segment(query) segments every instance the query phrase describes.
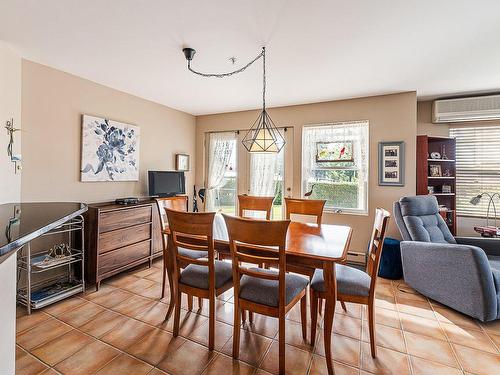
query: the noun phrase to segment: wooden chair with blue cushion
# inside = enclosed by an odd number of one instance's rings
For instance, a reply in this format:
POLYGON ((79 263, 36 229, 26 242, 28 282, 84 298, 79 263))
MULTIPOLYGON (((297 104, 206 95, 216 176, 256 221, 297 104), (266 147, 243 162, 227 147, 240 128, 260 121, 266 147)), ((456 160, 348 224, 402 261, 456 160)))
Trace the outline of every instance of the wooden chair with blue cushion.
POLYGON ((302 338, 306 339, 306 288, 309 283, 308 279, 298 275, 286 273, 286 259, 285 250, 287 230, 290 220, 280 221, 254 220, 223 215, 226 223, 232 260, 234 291, 234 321, 233 344, 233 358, 237 359, 239 355, 241 316, 241 311, 246 310, 279 319, 279 374, 285 374, 285 316, 300 299, 301 305, 302 338), (259 268, 248 268, 241 265, 243 263, 261 264, 267 262, 278 265, 278 271, 259 268))
POLYGON ((174 254, 173 280, 175 284, 175 293, 174 297, 175 305, 173 335, 177 337, 179 330, 181 299, 182 293, 200 298, 209 299, 209 350, 214 350, 215 326, 215 298, 232 287, 232 264, 221 261, 215 260, 215 255, 213 233, 213 225, 215 213, 188 213, 166 209, 169 224, 170 236, 174 254), (186 249, 192 251, 204 251, 207 256, 201 259, 187 257, 178 249, 186 249), (185 268, 181 270, 181 264, 185 268))
MULTIPOLYGON (((162 230, 164 230, 167 226, 166 214, 165 209, 169 209, 178 211, 187 212, 188 210, 188 196, 175 196, 173 197, 164 197, 155 199, 157 204, 162 230)), ((169 253, 168 255, 169 247, 167 235, 162 233, 164 266, 162 278, 162 290, 161 299, 164 298, 166 282, 166 269, 169 253)), ((207 257, 206 251, 199 251, 179 248, 179 253, 189 258, 198 259, 207 257)), ((192 308, 192 298, 188 298, 188 307, 190 311, 192 308)), ((199 304, 201 309, 202 300, 199 298, 199 304)))
MULTIPOLYGON (((374 224, 371 238, 368 249, 368 258, 366 272, 353 267, 341 264, 337 264, 335 268, 337 291, 337 299, 342 302, 349 302, 368 305, 368 319, 372 357, 376 358, 376 342, 374 301, 375 299, 375 289, 378 271, 386 229, 390 218, 390 213, 380 207, 376 209, 374 224)), ((311 283, 311 342, 314 343, 315 339, 318 309, 318 300, 326 298, 325 290, 322 270, 316 270, 311 283)), ((324 329, 331 329, 331 322, 325 322, 324 329)), ((345 304, 342 305, 345 310, 345 304)))

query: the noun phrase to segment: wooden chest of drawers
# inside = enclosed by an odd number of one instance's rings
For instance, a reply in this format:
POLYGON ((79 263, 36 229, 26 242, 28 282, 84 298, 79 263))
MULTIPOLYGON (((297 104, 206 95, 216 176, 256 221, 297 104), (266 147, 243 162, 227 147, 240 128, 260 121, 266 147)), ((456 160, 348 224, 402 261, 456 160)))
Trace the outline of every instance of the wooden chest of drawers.
POLYGON ((151 263, 154 258, 162 255, 161 225, 156 203, 152 199, 132 205, 117 205, 113 203, 89 204, 85 219, 86 256, 85 269, 86 281, 90 284, 94 283, 97 290, 102 280, 143 263, 151 263))

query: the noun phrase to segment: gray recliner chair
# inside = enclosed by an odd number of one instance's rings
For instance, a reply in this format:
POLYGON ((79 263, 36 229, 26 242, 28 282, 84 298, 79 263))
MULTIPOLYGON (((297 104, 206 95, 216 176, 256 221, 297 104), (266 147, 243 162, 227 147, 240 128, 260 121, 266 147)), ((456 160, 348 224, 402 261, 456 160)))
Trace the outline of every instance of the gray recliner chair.
POLYGON ((456 310, 482 321, 489 321, 500 319, 500 240, 477 237, 453 237, 439 212, 437 199, 433 196, 415 196, 413 197, 404 197, 394 204, 394 217, 402 236, 401 249, 404 277, 406 283, 422 294, 456 310))

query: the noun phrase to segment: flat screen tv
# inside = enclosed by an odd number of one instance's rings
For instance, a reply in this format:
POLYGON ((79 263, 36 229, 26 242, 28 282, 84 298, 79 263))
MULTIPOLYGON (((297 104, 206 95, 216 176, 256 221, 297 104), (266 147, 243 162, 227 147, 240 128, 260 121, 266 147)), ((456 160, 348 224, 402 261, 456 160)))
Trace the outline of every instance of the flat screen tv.
POLYGON ((158 196, 163 197, 174 196, 178 194, 185 194, 185 179, 184 172, 172 171, 148 171, 148 175, 149 193, 150 196, 158 196))

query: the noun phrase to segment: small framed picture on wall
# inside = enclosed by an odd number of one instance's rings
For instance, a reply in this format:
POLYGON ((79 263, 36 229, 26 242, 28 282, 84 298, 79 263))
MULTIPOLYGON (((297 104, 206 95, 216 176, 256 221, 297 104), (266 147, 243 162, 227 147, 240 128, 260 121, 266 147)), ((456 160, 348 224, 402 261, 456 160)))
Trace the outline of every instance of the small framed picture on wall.
POLYGON ((379 148, 378 152, 379 160, 379 186, 404 186, 404 141, 399 141, 397 142, 379 142, 379 148))
POLYGON ((179 171, 189 171, 190 167, 190 159, 189 155, 185 154, 176 154, 176 170, 179 171))

